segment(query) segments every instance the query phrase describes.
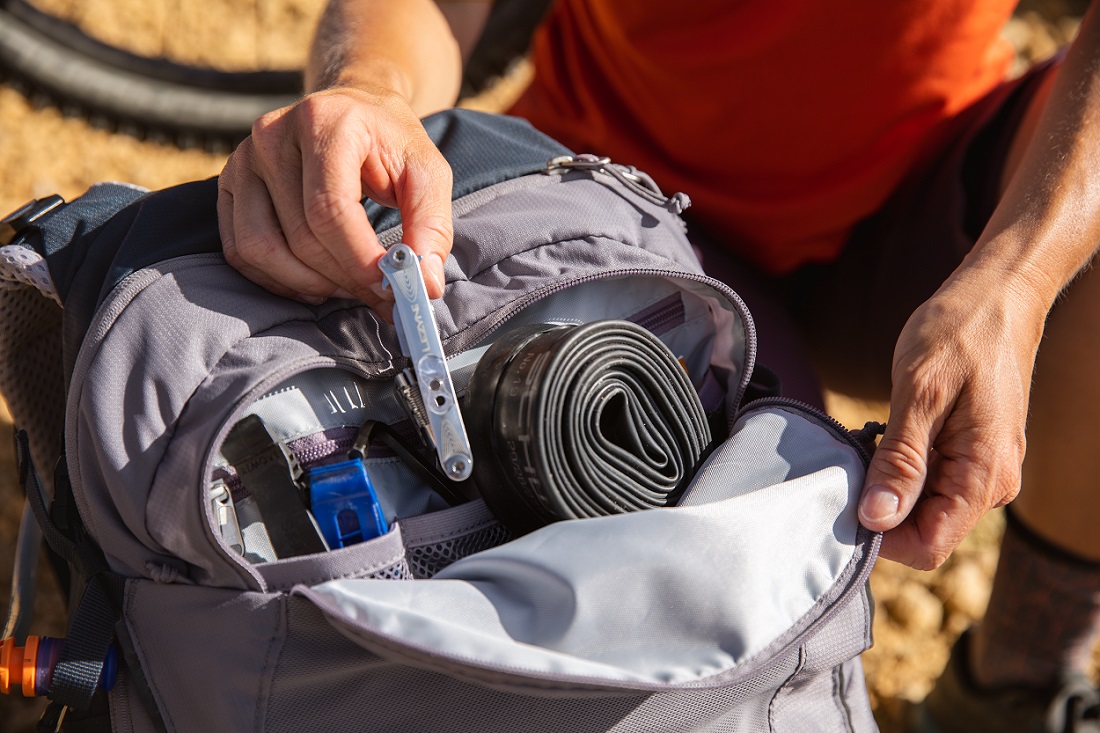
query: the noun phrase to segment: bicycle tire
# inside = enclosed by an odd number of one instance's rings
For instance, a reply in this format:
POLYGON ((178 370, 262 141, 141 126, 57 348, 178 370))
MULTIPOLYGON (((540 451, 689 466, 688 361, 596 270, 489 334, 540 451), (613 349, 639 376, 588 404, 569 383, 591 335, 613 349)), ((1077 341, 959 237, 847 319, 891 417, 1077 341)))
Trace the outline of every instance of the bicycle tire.
POLYGON ((555 0, 495 0, 481 36, 464 67, 461 97, 471 96, 484 90, 509 70, 513 63, 527 54, 534 31, 553 4, 555 0))
POLYGON ((95 40, 74 26, 35 9, 22 0, 6 0, 0 4, 0 71, 6 78, 24 86, 29 93, 42 95, 62 108, 90 118, 100 118, 123 130, 143 136, 167 135, 178 142, 220 147, 237 143, 249 134, 253 121, 262 114, 294 102, 301 94, 302 76, 299 70, 230 72, 188 66, 161 59, 138 56, 95 40))
MULTIPOLYGON (((167 138, 185 147, 202 146, 223 151, 236 145, 249 134, 255 118, 296 101, 302 94, 302 70, 221 71, 137 55, 94 39, 70 23, 40 11, 23 0, 0 0, 0 76, 67 112, 103 122, 109 127, 141 137, 167 138)), ((514 61, 526 53, 534 29, 553 0, 496 0, 482 37, 465 67, 462 96, 477 94, 503 75, 514 61)))

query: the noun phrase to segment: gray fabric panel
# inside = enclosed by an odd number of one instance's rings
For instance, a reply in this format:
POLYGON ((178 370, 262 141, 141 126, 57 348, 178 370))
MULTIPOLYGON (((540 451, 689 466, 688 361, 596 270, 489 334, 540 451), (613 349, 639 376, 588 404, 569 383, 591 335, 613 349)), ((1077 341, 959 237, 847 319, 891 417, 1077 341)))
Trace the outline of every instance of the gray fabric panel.
POLYGON ((781 689, 772 701, 769 720, 769 730, 778 733, 853 733, 842 701, 838 699, 837 674, 835 670, 813 672, 801 671, 793 676, 781 689))
POLYGON ((119 670, 119 678, 115 688, 111 691, 109 699, 112 733, 158 733, 157 725, 153 722, 124 666, 119 670))
POLYGON ((501 733, 522 730, 526 733, 589 733, 612 731, 620 733, 710 731, 756 733, 765 729, 770 693, 791 675, 797 662, 797 654, 780 661, 734 688, 649 695, 559 692, 519 695, 432 672, 390 662, 352 644, 323 620, 319 612, 304 600, 292 598, 288 606, 288 636, 272 679, 271 698, 263 730, 276 733, 336 733, 369 730, 418 733, 501 733), (318 715, 317 702, 323 695, 325 715, 318 715))
POLYGON ((225 569, 226 560, 211 551, 212 539, 198 468, 203 466, 208 441, 256 375, 249 371, 250 364, 277 356, 290 362, 315 355, 317 350, 298 340, 285 339, 278 345, 247 342, 246 357, 228 352, 252 332, 262 332, 291 315, 310 318, 310 310, 263 293, 210 255, 176 261, 165 269, 165 276, 146 270, 125 283, 131 289, 106 302, 107 316, 100 331, 88 336, 78 364, 68 410, 67 436, 70 466, 82 516, 115 569, 129 576, 148 576, 145 564, 161 555, 173 556, 201 569, 194 575, 214 579, 220 584, 243 586, 240 569, 225 569), (140 373, 141 379, 125 378, 140 373))
POLYGON ((825 670, 830 669, 860 654, 871 646, 871 624, 870 597, 868 588, 863 583, 849 603, 837 608, 816 630, 814 635, 805 643, 806 667, 816 670, 825 670))
POLYGON ((787 446, 799 448, 782 473, 792 478, 777 485, 750 474, 744 479, 721 450, 708 464, 705 481, 715 489, 703 505, 701 492, 689 494, 690 506, 556 524, 451 565, 428 584, 386 584, 373 581, 336 581, 301 591, 324 608, 348 635, 367 645, 391 649, 397 645, 432 656, 442 669, 454 664, 508 670, 524 676, 655 689, 717 678, 775 641, 827 596, 848 568, 858 539, 854 504, 862 485, 862 460, 818 425, 783 409, 759 412, 742 421, 734 439, 765 463, 768 450, 781 454, 787 446))
POLYGON ((870 646, 870 601, 867 588, 863 586, 860 593, 816 628, 804 647, 804 668, 778 692, 772 706, 771 720, 775 730, 796 733, 803 731, 842 731, 846 733, 865 733, 876 730, 862 673, 862 667, 859 655, 870 646))
POLYGON ((879 728, 873 716, 868 697, 868 690, 863 668, 861 657, 854 657, 841 665, 839 682, 841 698, 848 709, 849 719, 852 729, 856 733, 878 733, 879 728))
POLYGON ((253 731, 264 718, 275 662, 286 632, 285 597, 181 585, 164 585, 140 579, 127 582, 124 616, 133 644, 169 731, 253 731))

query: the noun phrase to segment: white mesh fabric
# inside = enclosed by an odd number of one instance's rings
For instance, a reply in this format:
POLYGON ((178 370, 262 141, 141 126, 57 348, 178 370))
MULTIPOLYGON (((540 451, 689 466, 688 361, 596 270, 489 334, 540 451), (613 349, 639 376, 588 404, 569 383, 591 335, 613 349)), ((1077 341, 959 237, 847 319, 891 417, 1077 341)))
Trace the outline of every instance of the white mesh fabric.
POLYGON ((19 289, 25 286, 31 286, 60 305, 61 303, 44 258, 34 250, 18 245, 5 245, 0 248, 0 289, 19 289))
POLYGON ((52 470, 60 451, 60 437, 64 421, 65 391, 61 346, 61 307, 30 282, 18 284, 8 277, 18 272, 30 278, 34 268, 9 267, 6 253, 0 268, 0 342, 0 391, 17 426, 27 431, 30 439, 31 455, 42 482, 48 491, 52 491, 52 470))

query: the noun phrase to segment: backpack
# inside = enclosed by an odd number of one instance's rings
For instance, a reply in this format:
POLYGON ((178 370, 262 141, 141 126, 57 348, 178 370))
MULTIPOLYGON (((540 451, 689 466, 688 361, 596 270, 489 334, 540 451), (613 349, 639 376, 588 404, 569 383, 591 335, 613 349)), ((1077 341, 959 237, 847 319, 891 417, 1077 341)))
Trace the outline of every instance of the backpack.
MULTIPOLYGON (((178 731, 876 731, 858 657, 871 643, 872 602, 868 582, 880 538, 858 524, 856 506, 868 461, 868 432, 852 433, 816 408, 758 390, 753 378, 757 335, 739 295, 701 271, 680 216, 687 197, 665 196, 642 172, 594 156, 574 154, 514 118, 451 110, 426 119, 425 126, 454 168, 454 251, 445 264, 446 294, 431 304, 457 393, 462 400, 483 356, 523 330, 623 324, 659 339, 698 396, 710 442, 667 495, 645 511, 610 511, 516 529, 483 499, 450 501, 399 446, 415 444, 417 431, 394 391, 406 362, 395 330, 362 303, 336 300, 313 306, 274 296, 240 276, 221 257, 215 213, 216 181, 200 181, 153 193, 118 184, 99 184, 71 203, 38 202, 10 223, 17 241, 3 249, 1 388, 17 424, 21 479, 48 544, 73 570, 73 611, 65 642, 49 646, 54 672, 38 683, 51 698, 52 719, 95 721, 119 732, 178 731), (271 552, 278 527, 248 520, 247 503, 259 491, 250 470, 230 465, 225 441, 246 416, 257 416, 288 464, 302 470, 345 459, 366 420, 385 426, 392 444, 360 448, 383 524, 373 538, 304 554, 271 552)), ((398 213, 365 202, 384 247, 401 242, 398 213)), ((473 454, 506 469, 519 438, 505 448, 473 454)))

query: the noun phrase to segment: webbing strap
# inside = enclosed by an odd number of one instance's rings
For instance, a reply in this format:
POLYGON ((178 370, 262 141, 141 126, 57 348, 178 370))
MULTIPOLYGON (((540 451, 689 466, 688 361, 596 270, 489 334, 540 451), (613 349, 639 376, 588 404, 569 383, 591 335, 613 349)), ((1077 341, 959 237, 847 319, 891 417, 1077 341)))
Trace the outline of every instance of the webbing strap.
POLYGON ((19 474, 30 508, 50 548, 79 571, 86 582, 78 607, 71 620, 59 661, 54 668, 48 692, 50 699, 72 709, 82 711, 90 707, 101 675, 109 646, 114 636, 114 624, 119 615, 120 579, 110 571, 100 551, 78 528, 73 528, 74 539, 59 529, 47 511, 40 483, 30 457, 29 442, 25 431, 19 430, 16 437, 19 474))
POLYGON ((104 571, 92 577, 87 584, 67 632, 60 659, 54 669, 48 692, 49 698, 76 710, 86 710, 91 704, 101 676, 109 646, 114 636, 114 624, 118 615, 117 606, 114 600, 117 596, 109 575, 104 571))

